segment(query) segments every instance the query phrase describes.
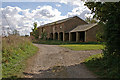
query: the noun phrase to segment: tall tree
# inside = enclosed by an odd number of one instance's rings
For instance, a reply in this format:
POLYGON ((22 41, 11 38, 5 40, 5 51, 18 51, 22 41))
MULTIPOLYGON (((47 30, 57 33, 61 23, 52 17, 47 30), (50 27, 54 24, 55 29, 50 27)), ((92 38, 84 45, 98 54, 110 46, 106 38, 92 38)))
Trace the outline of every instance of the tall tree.
POLYGON ((40 38, 39 37, 39 34, 37 33, 39 33, 37 29, 37 22, 34 22, 33 26, 35 27, 32 29, 33 34, 32 32, 32 34, 35 38, 36 39, 40 38))
POLYGON ((105 52, 104 52, 106 56, 120 56, 120 2, 103 2, 105 3, 99 2, 88 2, 84 5, 87 5, 90 10, 94 13, 95 13, 94 17, 98 19, 99 21, 100 19, 100 22, 104 23, 104 32, 105 40, 106 44, 104 45, 106 45, 105 52))

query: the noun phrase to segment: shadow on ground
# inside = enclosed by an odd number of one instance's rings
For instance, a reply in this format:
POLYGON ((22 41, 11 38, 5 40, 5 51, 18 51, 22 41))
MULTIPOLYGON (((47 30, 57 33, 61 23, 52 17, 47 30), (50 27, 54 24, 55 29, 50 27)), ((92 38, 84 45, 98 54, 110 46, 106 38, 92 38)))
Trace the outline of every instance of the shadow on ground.
POLYGON ((36 73, 32 74, 34 73, 28 73, 24 72, 23 74, 26 76, 31 76, 31 78, 97 78, 96 75, 95 75, 90 72, 89 73, 89 69, 88 71, 87 69, 84 65, 83 63, 79 63, 81 64, 77 64, 69 66, 55 66, 46 70, 40 70, 36 73), (88 73, 90 74, 87 74, 88 73))

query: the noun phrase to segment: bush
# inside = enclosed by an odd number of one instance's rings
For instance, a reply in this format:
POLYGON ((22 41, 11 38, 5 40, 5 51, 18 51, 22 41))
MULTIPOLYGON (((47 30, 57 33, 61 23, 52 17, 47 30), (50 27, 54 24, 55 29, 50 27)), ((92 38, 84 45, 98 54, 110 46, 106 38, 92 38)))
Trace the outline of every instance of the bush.
POLYGON ((72 42, 66 41, 54 40, 46 40, 40 39, 38 40, 32 40, 33 43, 43 44, 56 45, 63 45, 66 44, 64 45, 69 44, 105 44, 102 42, 72 42))
POLYGON ((120 71, 119 69, 120 65, 120 58, 119 57, 115 57, 107 58, 102 54, 96 54, 98 55, 94 55, 86 59, 85 64, 87 67, 97 75, 99 76, 97 77, 104 78, 120 78, 120 73, 119 75, 120 71))

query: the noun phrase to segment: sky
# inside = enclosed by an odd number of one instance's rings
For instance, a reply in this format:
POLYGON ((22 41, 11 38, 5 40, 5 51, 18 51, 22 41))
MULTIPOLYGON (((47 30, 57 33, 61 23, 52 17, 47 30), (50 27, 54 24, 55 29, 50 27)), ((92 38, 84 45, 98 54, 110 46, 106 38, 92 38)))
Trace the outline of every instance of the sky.
POLYGON ((67 0, 60 0, 56 2, 51 1, 53 2, 34 2, 36 1, 32 2, 2 2, 2 8, 0 9, 2 12, 2 21, 3 33, 6 34, 7 34, 8 30, 11 34, 14 29, 18 31, 19 31, 20 35, 30 35, 31 30, 32 31, 34 21, 35 22, 37 22, 38 26, 53 22, 59 20, 64 19, 70 17, 77 16, 84 20, 88 17, 92 18, 93 16, 94 15, 90 13, 92 12, 86 7, 88 6, 84 6, 84 2, 83 2, 79 0, 75 0, 71 2, 70 2, 67 0))

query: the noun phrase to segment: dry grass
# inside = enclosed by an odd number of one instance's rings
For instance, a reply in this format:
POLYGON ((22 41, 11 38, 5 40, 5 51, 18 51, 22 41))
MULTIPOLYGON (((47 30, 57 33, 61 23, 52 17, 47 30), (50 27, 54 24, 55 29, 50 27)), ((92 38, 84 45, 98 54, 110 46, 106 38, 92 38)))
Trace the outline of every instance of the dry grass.
POLYGON ((3 73, 3 77, 8 77, 6 78, 13 76, 19 76, 17 75, 21 74, 25 67, 25 59, 26 59, 31 56, 35 53, 37 52, 38 48, 33 45, 28 38, 15 35, 10 35, 12 36, 2 38, 2 63, 3 71, 2 69, 3 73))
MULTIPOLYGON (((29 39, 25 37, 21 37, 16 35, 12 35, 8 37, 3 37, 2 40, 2 54, 3 52, 2 56, 4 57, 8 57, 13 55, 14 54, 10 54, 12 53, 14 49, 20 49, 24 50, 24 46, 30 44, 31 43, 29 39)), ((8 60, 4 60, 3 58, 2 62, 8 62, 8 60)), ((20 53, 19 52, 19 54, 20 54, 20 53)))

